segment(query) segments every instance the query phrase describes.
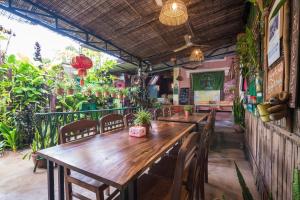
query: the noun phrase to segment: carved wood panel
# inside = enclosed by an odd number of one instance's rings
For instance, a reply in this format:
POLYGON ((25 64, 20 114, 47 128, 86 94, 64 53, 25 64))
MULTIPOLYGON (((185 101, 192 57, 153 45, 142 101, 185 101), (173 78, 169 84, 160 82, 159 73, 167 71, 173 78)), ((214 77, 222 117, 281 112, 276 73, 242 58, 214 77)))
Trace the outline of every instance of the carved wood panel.
POLYGON ((298 52, 299 44, 299 14, 300 4, 299 0, 292 0, 292 7, 291 5, 292 11, 292 18, 291 31, 292 29, 291 38, 291 55, 290 60, 291 58, 290 67, 290 84, 289 86, 291 94, 290 105, 291 108, 295 108, 297 105, 296 106, 297 96, 297 88, 298 84, 297 83, 298 74, 299 50, 298 52))

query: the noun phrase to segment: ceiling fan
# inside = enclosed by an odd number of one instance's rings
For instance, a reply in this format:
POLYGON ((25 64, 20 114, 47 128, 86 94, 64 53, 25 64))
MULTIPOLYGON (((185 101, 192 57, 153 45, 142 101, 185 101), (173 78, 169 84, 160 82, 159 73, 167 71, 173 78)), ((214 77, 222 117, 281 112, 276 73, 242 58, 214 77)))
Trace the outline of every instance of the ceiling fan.
POLYGON ((174 52, 178 52, 191 47, 202 47, 206 48, 204 47, 209 47, 209 45, 202 45, 196 44, 191 41, 191 37, 192 39, 191 35, 184 35, 184 37, 186 44, 172 51, 174 52))

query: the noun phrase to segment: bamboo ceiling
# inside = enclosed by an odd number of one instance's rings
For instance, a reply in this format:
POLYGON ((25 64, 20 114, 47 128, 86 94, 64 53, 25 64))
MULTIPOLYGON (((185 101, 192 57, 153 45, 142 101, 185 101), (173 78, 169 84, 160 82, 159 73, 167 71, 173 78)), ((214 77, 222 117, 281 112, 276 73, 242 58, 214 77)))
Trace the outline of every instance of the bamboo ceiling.
MULTIPOLYGON (((148 60, 151 64, 156 65, 169 61, 171 57, 184 58, 189 56, 192 48, 176 53, 171 51, 185 44, 183 35, 187 34, 192 35, 192 42, 210 46, 202 49, 205 54, 221 46, 228 46, 234 44, 236 40, 236 35, 243 30, 245 22, 245 0, 184 0, 188 8, 189 18, 188 22, 184 25, 173 27, 169 27, 162 24, 157 20, 161 9, 155 2, 155 0, 82 0, 78 1, 68 0, 39 0, 34 2, 39 5, 76 24, 80 27, 110 42, 133 55, 144 60, 148 60)), ((59 26, 63 27, 64 23, 59 26)))

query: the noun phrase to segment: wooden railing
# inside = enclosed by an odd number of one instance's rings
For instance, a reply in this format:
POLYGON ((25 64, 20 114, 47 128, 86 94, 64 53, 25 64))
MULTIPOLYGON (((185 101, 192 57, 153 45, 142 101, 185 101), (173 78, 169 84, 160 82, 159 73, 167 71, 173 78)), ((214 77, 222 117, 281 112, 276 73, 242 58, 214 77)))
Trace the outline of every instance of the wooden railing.
POLYGON ((262 122, 261 120, 250 113, 246 111, 246 138, 247 148, 250 155, 250 162, 252 166, 254 178, 255 177, 258 188, 261 193, 264 200, 269 198, 271 194, 274 200, 288 200, 292 199, 292 177, 294 168, 300 167, 300 138, 298 135, 289 132, 279 127, 275 124, 262 122))
MULTIPOLYGON (((58 112, 42 113, 38 113, 34 115, 36 129, 43 140, 45 140, 46 137, 49 138, 48 145, 46 146, 53 146, 57 144, 58 138, 58 131, 60 127, 71 122, 82 119, 89 119, 98 120, 103 116, 107 114, 114 113, 121 114, 123 115, 132 112, 136 111, 138 108, 134 107, 133 107, 128 108, 107 109, 97 110, 82 111, 72 112, 58 112)), ((43 145, 45 144, 40 144, 43 146, 40 148, 44 148, 43 145)))

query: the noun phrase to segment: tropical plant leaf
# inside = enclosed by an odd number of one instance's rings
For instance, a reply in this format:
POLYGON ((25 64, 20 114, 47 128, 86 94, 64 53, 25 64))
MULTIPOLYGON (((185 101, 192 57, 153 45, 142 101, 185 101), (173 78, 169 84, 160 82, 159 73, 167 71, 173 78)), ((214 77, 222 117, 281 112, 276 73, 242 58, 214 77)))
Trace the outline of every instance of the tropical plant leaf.
POLYGON ((16 56, 15 55, 11 55, 7 58, 7 62, 10 64, 15 64, 16 62, 16 56))
POLYGON ((246 200, 253 200, 253 197, 248 187, 247 186, 243 176, 241 172, 240 171, 240 170, 237 165, 236 162, 234 162, 236 170, 237 175, 242 191, 243 199, 246 200))
POLYGON ((285 4, 286 0, 280 0, 279 2, 273 11, 271 15, 271 19, 275 17, 278 13, 282 6, 285 4))
POLYGON ((292 192, 292 196, 293 194, 292 199, 295 200, 300 200, 300 182, 299 171, 298 169, 294 169, 293 174, 292 192))

